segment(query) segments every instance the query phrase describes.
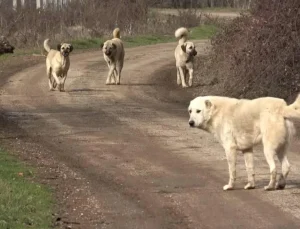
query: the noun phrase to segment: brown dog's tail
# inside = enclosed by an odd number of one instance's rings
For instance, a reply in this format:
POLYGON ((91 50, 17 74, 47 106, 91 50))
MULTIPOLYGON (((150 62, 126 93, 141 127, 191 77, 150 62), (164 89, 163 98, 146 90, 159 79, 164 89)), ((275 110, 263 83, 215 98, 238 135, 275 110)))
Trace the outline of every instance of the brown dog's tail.
POLYGON ((179 44, 183 44, 187 41, 188 35, 189 32, 188 32, 187 28, 183 27, 179 28, 175 31, 175 36, 178 40, 179 38, 179 44))
POLYGON ((48 52, 50 52, 51 49, 50 45, 49 41, 50 43, 50 39, 46 39, 44 42, 44 49, 48 52))
POLYGON ((120 29, 119 28, 115 28, 113 31, 113 38, 119 38, 120 40, 120 29))
POLYGON ((290 105, 284 108, 283 112, 283 116, 288 119, 300 119, 300 95, 299 93, 295 101, 290 105))

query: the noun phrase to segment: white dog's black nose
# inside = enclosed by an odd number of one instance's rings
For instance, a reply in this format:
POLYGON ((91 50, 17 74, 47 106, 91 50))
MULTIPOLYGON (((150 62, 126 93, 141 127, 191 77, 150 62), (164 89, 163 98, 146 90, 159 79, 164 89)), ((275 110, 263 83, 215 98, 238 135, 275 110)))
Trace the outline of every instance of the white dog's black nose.
POLYGON ((192 128, 195 124, 195 123, 192 119, 190 122, 189 120, 189 124, 192 128))

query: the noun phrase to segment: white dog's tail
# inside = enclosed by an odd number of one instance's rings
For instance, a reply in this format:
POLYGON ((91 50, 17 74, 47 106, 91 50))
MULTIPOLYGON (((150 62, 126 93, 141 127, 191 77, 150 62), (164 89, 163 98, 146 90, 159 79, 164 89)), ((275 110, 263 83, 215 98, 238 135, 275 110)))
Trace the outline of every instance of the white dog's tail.
POLYGON ((290 105, 284 108, 283 112, 283 116, 286 118, 291 119, 300 119, 300 95, 299 93, 295 101, 290 105))
POLYGON ((50 43, 50 39, 46 39, 44 42, 44 49, 48 52, 50 52, 51 49, 50 45, 49 41, 50 43))
POLYGON ((178 40, 179 38, 179 44, 182 44, 186 42, 188 37, 188 33, 189 33, 187 29, 188 28, 180 27, 182 28, 178 28, 175 32, 175 36, 178 40))
POLYGON ((119 38, 120 40, 120 29, 119 28, 115 28, 113 31, 113 38, 119 38))

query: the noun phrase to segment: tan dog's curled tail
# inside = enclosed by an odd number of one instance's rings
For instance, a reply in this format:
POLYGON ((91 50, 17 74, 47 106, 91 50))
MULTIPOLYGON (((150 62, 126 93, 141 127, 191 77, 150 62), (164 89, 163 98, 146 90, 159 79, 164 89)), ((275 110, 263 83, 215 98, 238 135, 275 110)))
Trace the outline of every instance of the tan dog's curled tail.
POLYGON ((50 44, 50 39, 46 39, 44 42, 44 49, 48 52, 50 52, 51 48, 49 42, 50 44))
POLYGON ((284 117, 290 119, 288 118, 293 119, 300 119, 300 95, 299 93, 295 101, 290 105, 284 108, 283 115, 284 117))
POLYGON ((187 41, 188 35, 189 32, 188 32, 187 28, 183 27, 179 28, 175 31, 175 36, 178 40, 179 38, 179 44, 183 44, 187 41))
POLYGON ((120 29, 119 28, 115 28, 113 31, 113 38, 119 38, 120 40, 120 29))

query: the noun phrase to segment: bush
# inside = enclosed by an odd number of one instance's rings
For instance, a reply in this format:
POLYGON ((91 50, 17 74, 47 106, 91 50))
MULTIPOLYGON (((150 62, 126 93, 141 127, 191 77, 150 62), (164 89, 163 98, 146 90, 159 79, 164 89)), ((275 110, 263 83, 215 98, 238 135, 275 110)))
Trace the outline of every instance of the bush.
POLYGON ((206 61, 199 60, 199 80, 204 77, 209 79, 217 84, 218 94, 243 98, 254 98, 264 96, 273 96, 283 98, 289 100, 300 91, 300 19, 299 15, 300 5, 300 0, 288 0, 284 1, 268 0, 257 0, 253 5, 250 13, 243 15, 224 27, 212 41, 212 49, 210 54, 206 61))

